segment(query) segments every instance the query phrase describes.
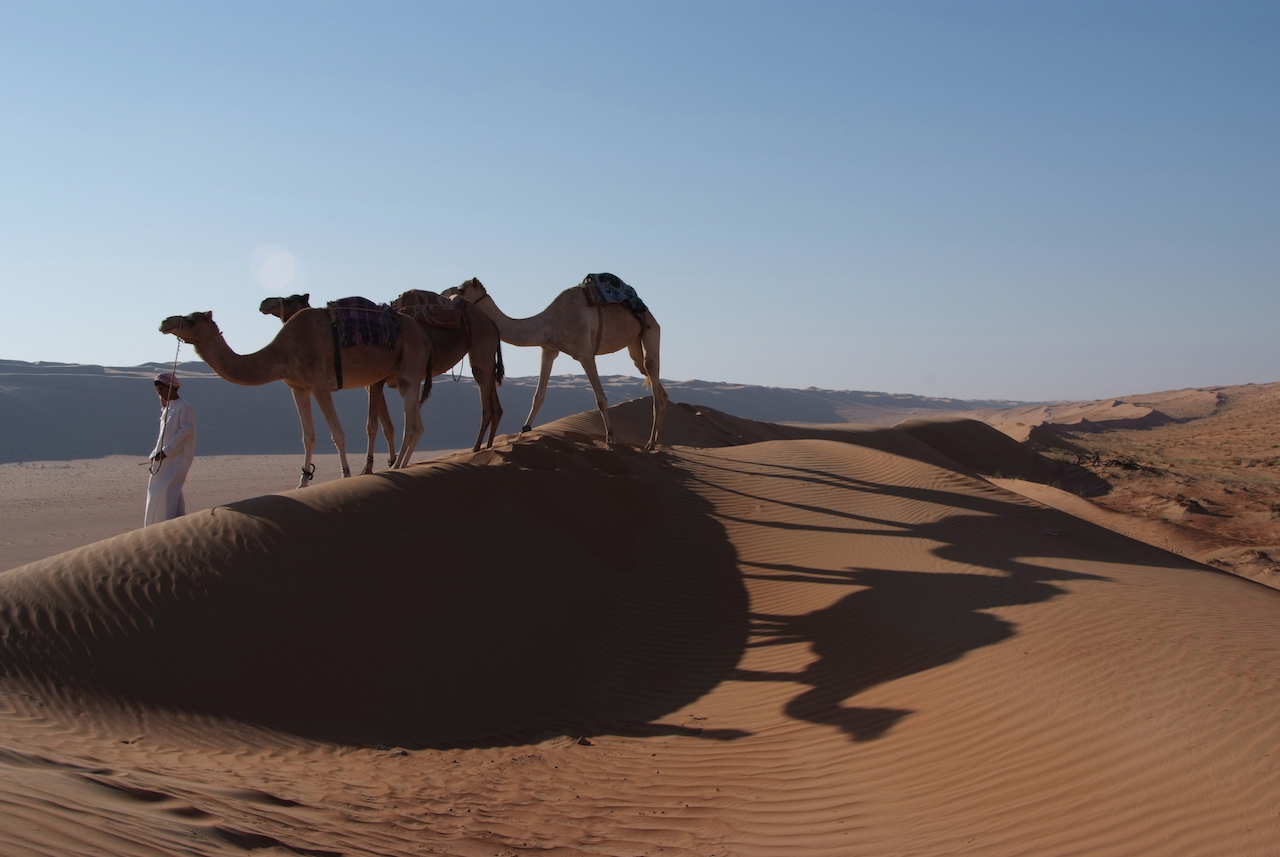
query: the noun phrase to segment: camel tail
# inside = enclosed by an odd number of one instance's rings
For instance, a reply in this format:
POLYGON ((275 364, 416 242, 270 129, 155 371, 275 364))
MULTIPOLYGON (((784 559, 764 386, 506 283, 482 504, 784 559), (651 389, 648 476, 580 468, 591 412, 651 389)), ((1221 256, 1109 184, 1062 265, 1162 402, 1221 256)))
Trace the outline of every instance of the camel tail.
POLYGON ((494 375, 496 384, 500 386, 504 380, 505 374, 505 369, 502 356, 501 343, 499 342, 497 346, 494 375))
POLYGON ((433 380, 432 365, 432 358, 429 356, 426 368, 426 376, 423 384, 421 396, 419 401, 419 405, 425 402, 429 397, 432 387, 433 380))

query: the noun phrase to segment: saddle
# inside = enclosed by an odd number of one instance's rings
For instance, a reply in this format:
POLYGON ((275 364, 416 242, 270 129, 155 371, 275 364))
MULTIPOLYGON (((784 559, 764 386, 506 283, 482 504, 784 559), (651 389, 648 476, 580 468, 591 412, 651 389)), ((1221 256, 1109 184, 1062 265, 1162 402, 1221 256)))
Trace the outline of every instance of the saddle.
POLYGON ((380 305, 361 297, 349 297, 326 303, 326 308, 330 318, 333 341, 333 362, 337 389, 341 390, 344 385, 341 354, 342 349, 358 345, 372 345, 392 350, 398 345, 399 315, 386 304, 380 305))
POLYGON ((373 345, 392 350, 398 345, 399 325, 398 314, 387 304, 376 304, 366 298, 350 297, 327 303, 327 307, 340 347, 346 348, 358 345, 373 345))
POLYGON ((643 328, 649 327, 645 318, 647 307, 633 288, 611 273, 587 274, 580 286, 584 292, 589 306, 600 307, 611 304, 621 304, 639 321, 643 328))
POLYGON ((463 310, 451 301, 436 293, 424 290, 410 290, 397 299, 399 311, 408 315, 421 324, 427 326, 453 330, 459 329, 463 324, 463 310))

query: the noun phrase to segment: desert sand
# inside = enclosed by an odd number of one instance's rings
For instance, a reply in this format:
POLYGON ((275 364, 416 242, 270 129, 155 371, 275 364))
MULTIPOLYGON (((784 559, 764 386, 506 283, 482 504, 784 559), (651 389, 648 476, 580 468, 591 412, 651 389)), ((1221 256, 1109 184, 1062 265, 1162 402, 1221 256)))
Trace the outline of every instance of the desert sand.
MULTIPOLYGON (((190 491, 188 517, 117 534, 86 498, 78 531, 32 548, 46 496, 29 503, 32 525, 6 535, 6 551, 75 548, 0 574, 0 853, 17 855, 298 854, 613 855, 1274 854, 1280 833, 1276 804, 1280 771, 1280 593, 1003 490, 980 472, 1032 479, 1037 464, 1017 442, 975 422, 889 427, 782 427, 673 403, 661 452, 640 453, 651 411, 642 399, 611 409, 620 445, 603 446, 598 414, 569 416, 479 453, 457 452, 398 470, 287 491, 298 457, 281 456, 279 479, 263 471, 190 491)), ((141 517, 141 489, 119 487, 141 517)))
MULTIPOLYGON (((0 572, 141 527, 148 476, 146 457, 117 455, 94 459, 0 463, 0 572)), ((302 455, 197 455, 183 489, 189 514, 295 485, 302 455)), ((316 485, 341 477, 338 454, 314 455, 316 485)), ((436 453, 419 454, 418 460, 426 460, 436 453)))

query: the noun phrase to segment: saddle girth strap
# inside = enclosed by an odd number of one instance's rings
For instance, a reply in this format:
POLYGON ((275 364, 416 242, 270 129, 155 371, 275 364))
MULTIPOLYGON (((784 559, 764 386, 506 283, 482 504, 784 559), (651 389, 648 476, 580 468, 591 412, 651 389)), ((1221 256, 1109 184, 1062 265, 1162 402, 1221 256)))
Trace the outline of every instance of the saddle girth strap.
POLYGON ((340 336, 336 314, 331 308, 330 313, 331 329, 333 344, 333 354, 334 372, 338 391, 343 388, 343 379, 340 336))

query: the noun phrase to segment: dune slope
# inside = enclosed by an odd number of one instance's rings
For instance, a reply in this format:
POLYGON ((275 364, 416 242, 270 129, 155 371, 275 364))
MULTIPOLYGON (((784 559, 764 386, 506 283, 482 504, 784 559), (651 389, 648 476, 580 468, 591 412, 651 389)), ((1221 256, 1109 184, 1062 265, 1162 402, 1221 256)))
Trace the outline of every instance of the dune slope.
MULTIPOLYGON (((0 575, 0 852, 19 854, 168 853, 447 854, 1266 854, 1280 838, 1274 803, 1280 744, 1277 622, 1280 593, 1206 568, 1003 491, 943 454, 906 430, 776 427, 690 406, 672 406, 662 453, 601 445, 598 415, 574 415, 484 452, 237 503, 123 535, 0 575)), ((613 409, 619 439, 631 444, 648 434, 646 401, 613 409)), ((1002 445, 969 441, 966 455, 998 455, 1002 445)))

